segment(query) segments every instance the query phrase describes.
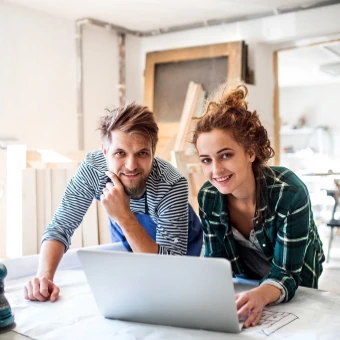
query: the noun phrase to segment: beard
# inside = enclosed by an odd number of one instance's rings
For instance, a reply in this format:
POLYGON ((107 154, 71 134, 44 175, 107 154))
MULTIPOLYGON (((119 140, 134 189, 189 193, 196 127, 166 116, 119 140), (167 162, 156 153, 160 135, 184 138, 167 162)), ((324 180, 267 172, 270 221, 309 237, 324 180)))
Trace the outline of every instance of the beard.
POLYGON ((129 187, 123 184, 125 192, 129 197, 133 199, 137 199, 141 197, 144 193, 146 188, 145 182, 144 182, 135 186, 131 186, 129 187))
MULTIPOLYGON (((121 181, 124 188, 125 192, 129 197, 133 199, 137 199, 141 197, 144 193, 146 189, 146 179, 142 173, 142 177, 138 182, 134 183, 131 183, 131 185, 127 185, 122 181, 121 181)), ((120 179, 122 174, 121 171, 118 175, 119 178, 120 176, 120 179)))

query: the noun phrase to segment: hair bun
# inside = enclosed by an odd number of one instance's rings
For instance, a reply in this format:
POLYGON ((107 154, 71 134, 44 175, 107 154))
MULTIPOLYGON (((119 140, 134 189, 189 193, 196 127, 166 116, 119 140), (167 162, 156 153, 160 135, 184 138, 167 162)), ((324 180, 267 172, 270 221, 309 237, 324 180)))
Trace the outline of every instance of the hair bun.
POLYGON ((245 99, 248 93, 248 88, 244 85, 239 85, 233 90, 227 92, 221 96, 221 102, 231 108, 243 107, 243 108, 247 110, 248 105, 245 99))

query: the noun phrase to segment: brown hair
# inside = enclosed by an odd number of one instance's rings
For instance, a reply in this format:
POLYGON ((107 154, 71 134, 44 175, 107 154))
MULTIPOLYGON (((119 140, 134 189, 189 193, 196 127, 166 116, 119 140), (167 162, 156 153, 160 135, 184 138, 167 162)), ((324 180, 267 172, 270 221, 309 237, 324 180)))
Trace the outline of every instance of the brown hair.
POLYGON ((262 125, 256 112, 251 112, 247 110, 248 106, 245 99, 248 93, 246 85, 240 85, 225 94, 224 90, 225 86, 224 84, 212 97, 208 99, 202 116, 198 121, 193 134, 192 143, 196 146, 198 136, 202 133, 211 131, 215 129, 230 130, 238 144, 244 147, 246 152, 252 150, 255 152, 256 156, 253 166, 253 170, 265 166, 269 159, 273 157, 275 153, 270 144, 266 129, 262 125))
POLYGON ((254 151, 256 156, 252 166, 256 182, 256 201, 258 205, 262 192, 260 182, 263 172, 267 165, 268 160, 274 156, 274 151, 270 144, 266 129, 263 126, 256 111, 252 112, 248 111, 248 105, 245 99, 248 93, 248 88, 244 85, 238 85, 235 89, 225 92, 226 84, 224 84, 207 100, 202 117, 198 119, 195 129, 193 133, 192 143, 196 146, 198 137, 202 133, 209 132, 215 129, 226 130, 231 131, 237 143, 243 146, 246 152, 254 151))
POLYGON ((111 132, 116 129, 129 134, 138 134, 151 141, 153 155, 155 152, 158 139, 158 127, 155 121, 153 113, 146 107, 133 103, 122 107, 118 107, 111 110, 106 109, 106 115, 100 118, 98 129, 100 132, 101 138, 103 142, 111 142, 111 132))

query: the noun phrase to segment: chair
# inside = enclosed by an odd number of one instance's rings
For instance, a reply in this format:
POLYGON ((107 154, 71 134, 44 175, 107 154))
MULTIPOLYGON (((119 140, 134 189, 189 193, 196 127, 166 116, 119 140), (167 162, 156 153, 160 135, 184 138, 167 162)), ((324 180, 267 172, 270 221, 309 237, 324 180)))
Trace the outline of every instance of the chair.
POLYGON ((327 195, 332 196, 334 199, 334 205, 331 219, 327 224, 327 226, 331 227, 331 229, 329 243, 327 255, 326 262, 329 262, 331 245, 334 237, 333 232, 334 228, 340 227, 340 219, 335 219, 335 215, 337 208, 339 204, 340 192, 340 180, 335 178, 334 182, 337 188, 336 190, 329 190, 327 191, 327 195))

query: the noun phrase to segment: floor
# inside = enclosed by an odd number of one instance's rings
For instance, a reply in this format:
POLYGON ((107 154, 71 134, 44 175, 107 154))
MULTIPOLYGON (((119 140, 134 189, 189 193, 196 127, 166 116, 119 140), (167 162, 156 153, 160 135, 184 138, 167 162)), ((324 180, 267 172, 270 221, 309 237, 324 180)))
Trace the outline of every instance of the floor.
MULTIPOLYGON (((324 264, 324 270, 319 280, 319 289, 333 292, 340 293, 340 228, 336 228, 333 233, 334 233, 334 237, 332 242, 329 261, 324 264)), ((323 242, 325 254, 327 254, 328 249, 329 237, 331 228, 324 225, 320 225, 318 229, 321 238, 323 242)))

